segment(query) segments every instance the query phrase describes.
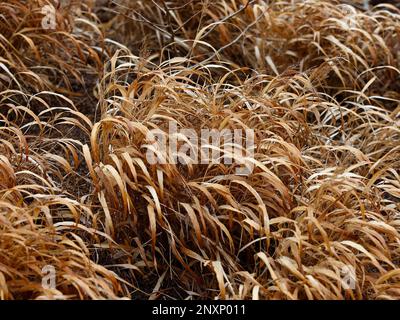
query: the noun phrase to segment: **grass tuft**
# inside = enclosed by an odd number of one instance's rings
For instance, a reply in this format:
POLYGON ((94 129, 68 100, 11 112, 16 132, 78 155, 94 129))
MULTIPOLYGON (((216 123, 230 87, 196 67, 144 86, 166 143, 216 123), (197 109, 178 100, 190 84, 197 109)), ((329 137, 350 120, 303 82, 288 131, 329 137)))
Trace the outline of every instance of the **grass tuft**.
POLYGON ((400 12, 395 2, 376 6, 358 1, 271 1, 263 0, 175 1, 71 1, 68 5, 55 8, 55 29, 43 29, 43 7, 57 5, 52 1, 9 1, 0 1, 0 299, 400 299, 400 55, 400 12), (168 140, 171 126, 201 135, 203 129, 254 132, 254 148, 232 156, 224 139, 202 149, 182 135, 177 136, 179 147, 185 142, 197 153, 219 152, 220 159, 233 158, 231 162, 193 162, 186 151, 178 154, 182 161, 176 162, 172 150, 159 148, 149 134, 157 130, 159 137, 168 140), (52 267, 56 273, 54 289, 43 285, 44 273, 52 267), (148 155, 155 151, 163 163, 150 161, 148 155), (350 291, 343 279, 351 275, 354 286, 350 291), (252 168, 249 175, 238 174, 239 167, 252 168))

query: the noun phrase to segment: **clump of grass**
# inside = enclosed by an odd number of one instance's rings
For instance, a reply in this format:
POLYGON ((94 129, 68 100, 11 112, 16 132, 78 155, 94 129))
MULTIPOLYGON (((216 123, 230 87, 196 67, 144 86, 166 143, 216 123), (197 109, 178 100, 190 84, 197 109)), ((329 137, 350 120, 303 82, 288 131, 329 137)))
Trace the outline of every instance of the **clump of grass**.
POLYGON ((2 18, 0 22, 0 28, 2 36, 0 40, 0 47, 2 71, 6 71, 1 80, 1 88, 15 88, 34 93, 47 90, 72 96, 80 93, 74 92, 74 87, 83 86, 83 77, 96 72, 102 68, 101 58, 102 54, 101 49, 94 47, 102 42, 102 35, 91 18, 87 7, 83 3, 77 8, 75 3, 74 9, 55 10, 54 30, 51 24, 51 16, 47 17, 42 13, 44 7, 54 8, 52 1, 12 1, 0 2, 0 9, 2 13, 2 18), (43 27, 43 22, 49 23, 48 29, 43 27))
MULTIPOLYGON (((216 82, 208 78, 213 66, 203 66, 199 70, 184 66, 191 61, 173 59, 156 68, 145 67, 152 64, 127 55, 114 58, 102 82, 101 94, 105 96, 100 102, 103 113, 102 120, 95 125, 91 138, 92 152, 87 157, 96 186, 98 199, 104 208, 107 233, 117 238, 136 237, 142 245, 137 248, 137 256, 141 249, 148 253, 142 263, 161 274, 170 274, 173 282, 181 289, 181 297, 185 297, 184 292, 195 292, 198 297, 209 297, 211 290, 219 290, 221 298, 242 298, 253 297, 289 299, 329 299, 377 297, 384 296, 374 285, 389 271, 398 269, 389 252, 381 249, 392 247, 397 251, 398 232, 396 228, 397 195, 386 196, 379 181, 392 181, 383 188, 395 190, 396 172, 391 168, 379 169, 386 154, 397 153, 398 128, 385 109, 353 105, 342 106, 327 94, 317 92, 310 77, 322 70, 313 70, 310 75, 298 73, 291 76, 266 77, 258 75, 235 86, 231 86, 227 77, 216 82), (168 135, 168 121, 174 121, 178 128, 192 128, 199 132, 202 128, 219 129, 254 128, 257 148, 254 158, 255 169, 249 177, 235 176, 235 165, 151 165, 145 156, 152 144, 144 144, 148 131, 158 129, 168 135), (348 266, 354 268, 360 284, 354 293, 346 293, 342 286, 340 270, 348 266), (378 133, 382 128, 384 137, 390 136, 389 143, 378 133), (143 69, 131 67, 140 65, 143 69)), ((165 153, 160 156, 168 159, 172 154, 165 153)))
POLYGON ((102 64, 85 27, 81 29, 79 35, 73 34, 72 20, 76 18, 69 12, 57 13, 57 30, 44 30, 41 26, 41 8, 51 3, 44 1, 9 1, 0 3, 0 10, 2 14, 0 46, 1 53, 0 108, 0 256, 0 299, 29 299, 52 298, 57 299, 80 298, 115 298, 127 295, 116 274, 97 263, 94 244, 107 240, 107 236, 97 232, 95 215, 85 199, 83 191, 90 189, 90 184, 80 172, 82 165, 82 141, 90 132, 92 123, 87 116, 79 112, 73 101, 78 93, 74 93, 74 83, 81 82, 102 64), (47 266, 52 266, 56 272, 57 288, 47 289, 42 286, 43 270, 47 266))
MULTIPOLYGON (((57 30, 42 30, 40 9, 50 1, 0 1, 1 20, 0 131, 0 299, 192 298, 233 299, 399 299, 400 237, 400 165, 399 94, 398 90, 400 14, 394 6, 382 5, 365 11, 342 2, 310 1, 119 1, 95 5, 87 1, 57 10, 57 30), (175 163, 169 150, 158 149, 148 133, 155 129, 167 140, 171 123, 179 129, 193 129, 200 137, 201 129, 254 131, 254 155, 236 154, 233 163, 195 163, 184 153, 179 154, 185 163, 175 163), (57 273, 56 289, 48 290, 41 285, 42 268, 51 264, 57 273), (148 153, 155 150, 167 164, 149 162, 148 153), (355 286, 349 291, 342 280, 347 269, 355 286), (253 168, 249 175, 236 174, 240 164, 253 168)), ((221 159, 229 156, 223 139, 216 147, 221 159)))
POLYGON ((22 201, 20 197, 20 204, 14 205, 9 202, 2 200, 0 213, 2 226, 0 230, 0 236, 2 240, 0 246, 1 267, 0 278, 0 299, 7 299, 99 299, 103 298, 112 299, 117 299, 122 290, 118 277, 112 272, 90 259, 90 254, 85 237, 80 237, 76 230, 81 229, 88 233, 94 233, 89 229, 80 225, 70 224, 66 222, 52 223, 61 215, 69 216, 81 210, 73 200, 52 196, 37 201, 32 205, 21 205, 22 201), (48 274, 49 266, 55 270, 55 288, 49 287, 42 283, 44 277, 48 274))

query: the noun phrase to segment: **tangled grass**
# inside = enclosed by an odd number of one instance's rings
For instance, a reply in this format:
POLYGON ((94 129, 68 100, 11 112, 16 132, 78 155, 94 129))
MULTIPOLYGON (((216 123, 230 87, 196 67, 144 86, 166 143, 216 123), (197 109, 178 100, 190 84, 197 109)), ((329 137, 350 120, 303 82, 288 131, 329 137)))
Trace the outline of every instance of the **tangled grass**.
MULTIPOLYGON (((42 8, 53 1, 0 1, 0 299, 400 299, 400 12, 394 2, 364 9, 354 1, 173 0, 169 1, 75 1, 56 10, 56 30, 44 30, 42 8), (202 129, 254 131, 254 155, 236 154, 233 163, 194 163, 184 152, 179 155, 185 163, 175 163, 169 150, 157 150, 147 136, 155 129, 167 140, 171 123, 180 129, 193 129, 199 136, 202 129), (41 285, 45 266, 53 266, 56 272, 56 287, 48 289, 41 285), (343 285, 343 270, 352 270, 356 286, 351 290, 343 285), (237 175, 238 164, 253 167, 250 175, 237 175), (152 163, 146 155, 154 151, 166 162, 152 163)), ((228 157, 225 140, 215 147, 221 158, 228 157)))

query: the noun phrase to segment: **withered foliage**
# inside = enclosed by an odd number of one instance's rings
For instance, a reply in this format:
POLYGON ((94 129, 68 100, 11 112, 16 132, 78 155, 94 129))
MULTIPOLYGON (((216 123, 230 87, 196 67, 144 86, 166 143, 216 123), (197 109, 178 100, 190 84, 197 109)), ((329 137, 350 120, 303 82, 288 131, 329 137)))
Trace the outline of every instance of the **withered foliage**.
POLYGON ((364 7, 360 1, 264 1, 260 0, 78 1, 58 6, 50 0, 0 1, 0 299, 172 299, 400 299, 400 12, 395 3, 364 7), (240 157, 232 164, 217 163, 199 164, 150 163, 146 154, 153 147, 145 139, 154 128, 168 135, 168 124, 200 133, 202 129, 255 130, 254 157, 240 157), (56 288, 50 290, 42 285, 44 267, 53 266, 56 272, 56 288), (55 6, 55 29, 42 28, 44 6, 55 6), (237 163, 251 162, 253 169, 250 175, 236 175, 237 163), (347 289, 343 280, 345 270, 353 272, 355 288, 347 289))

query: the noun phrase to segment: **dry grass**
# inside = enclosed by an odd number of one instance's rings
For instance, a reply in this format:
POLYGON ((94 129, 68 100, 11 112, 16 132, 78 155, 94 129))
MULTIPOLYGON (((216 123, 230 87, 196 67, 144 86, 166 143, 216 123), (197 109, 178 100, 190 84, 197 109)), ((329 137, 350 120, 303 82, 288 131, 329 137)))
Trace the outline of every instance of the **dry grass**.
MULTIPOLYGON (((358 1, 280 1, 244 0, 198 1, 120 1, 77 2, 57 11, 57 30, 43 30, 41 8, 52 1, 0 1, 0 299, 115 299, 119 298, 250 299, 400 299, 400 52, 400 11, 393 5, 381 5, 366 11, 352 6, 358 1), (167 138, 170 122, 183 129, 230 129, 255 130, 255 157, 237 156, 237 161, 255 167, 248 176, 236 174, 237 164, 195 164, 186 159, 188 164, 150 164, 145 154, 154 146, 145 138, 150 130, 157 129, 167 138), (42 288, 42 267, 52 264, 57 272, 56 290, 42 288), (354 268, 356 289, 347 291, 342 282, 344 268, 354 268)), ((161 151, 160 156, 170 160, 173 154, 161 151)), ((222 141, 218 151, 225 152, 222 141)))

